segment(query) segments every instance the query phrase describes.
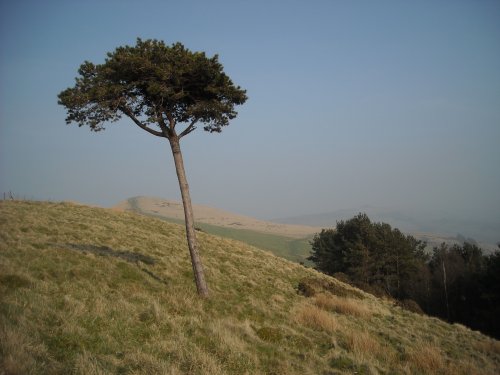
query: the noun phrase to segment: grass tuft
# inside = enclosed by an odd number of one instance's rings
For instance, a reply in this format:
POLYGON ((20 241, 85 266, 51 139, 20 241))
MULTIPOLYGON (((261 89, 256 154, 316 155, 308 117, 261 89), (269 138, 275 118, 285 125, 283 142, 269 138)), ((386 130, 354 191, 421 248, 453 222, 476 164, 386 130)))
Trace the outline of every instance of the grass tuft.
POLYGON ((305 304, 300 307, 296 313, 295 318, 297 322, 315 330, 324 331, 331 333, 335 332, 339 326, 338 322, 333 315, 313 305, 305 304))
POLYGON ((446 363, 444 359, 440 349, 436 346, 422 343, 418 343, 414 348, 410 349, 407 355, 407 358, 413 369, 421 373, 426 374, 446 374, 446 363))
POLYGON ((338 296, 323 294, 316 294, 313 301, 315 305, 322 309, 346 315, 350 315, 366 319, 370 318, 372 314, 370 310, 367 305, 362 303, 361 301, 350 298, 336 297, 338 296))

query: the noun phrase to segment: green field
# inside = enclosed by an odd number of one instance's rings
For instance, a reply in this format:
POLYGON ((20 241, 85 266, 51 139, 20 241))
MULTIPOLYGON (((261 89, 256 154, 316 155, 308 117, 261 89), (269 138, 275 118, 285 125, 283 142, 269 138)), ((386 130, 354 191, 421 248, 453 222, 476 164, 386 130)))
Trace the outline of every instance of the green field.
POLYGON ((237 375, 245 374, 302 375, 364 374, 500 374, 500 343, 470 329, 403 310, 390 301, 381 300, 334 279, 241 242, 198 232, 200 249, 211 297, 203 300, 197 296, 183 226, 128 212, 120 212, 65 203, 52 203, 0 201, 0 375, 41 374, 100 375, 104 374, 237 375))

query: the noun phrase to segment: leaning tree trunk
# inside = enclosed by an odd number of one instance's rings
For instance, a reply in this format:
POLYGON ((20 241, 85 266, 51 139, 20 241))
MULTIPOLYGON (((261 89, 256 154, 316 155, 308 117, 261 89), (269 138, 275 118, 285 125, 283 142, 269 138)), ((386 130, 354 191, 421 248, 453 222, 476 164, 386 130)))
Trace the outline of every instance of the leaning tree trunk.
POLYGON ((194 275, 198 294, 203 297, 207 297, 209 293, 207 285, 205 280, 203 268, 199 254, 194 225, 194 218, 188 184, 185 173, 183 160, 180 147, 179 139, 175 136, 169 138, 174 159, 176 171, 180 187, 184 210, 185 218, 186 235, 191 258, 194 275))

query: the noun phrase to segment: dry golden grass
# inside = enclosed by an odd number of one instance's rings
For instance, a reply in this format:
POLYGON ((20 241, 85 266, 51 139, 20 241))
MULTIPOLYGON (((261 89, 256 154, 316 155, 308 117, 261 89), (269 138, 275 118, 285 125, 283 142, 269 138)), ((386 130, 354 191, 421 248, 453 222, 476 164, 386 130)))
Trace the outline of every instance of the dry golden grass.
POLYGON ((407 358, 412 368, 424 374, 442 374, 446 373, 447 366, 442 354, 441 349, 431 344, 425 343, 419 343, 407 353, 407 358))
POLYGON ((381 349, 380 343, 375 339, 366 331, 361 331, 361 332, 349 330, 346 335, 346 345, 349 351, 353 352, 358 358, 362 358, 366 356, 371 356, 376 357, 380 353, 381 349))
POLYGON ((297 309, 295 317, 296 321, 310 328, 331 333, 335 332, 338 327, 339 327, 338 323, 333 315, 313 305, 308 304, 304 304, 297 309))
POLYGON ((404 311, 328 277, 239 242, 199 233, 201 252, 211 293, 209 300, 200 300, 196 293, 183 227, 138 215, 76 205, 32 202, 0 202, 0 374, 188 374, 192 375, 219 374, 305 374, 351 373, 436 374, 451 369, 457 374, 500 373, 499 343, 475 332, 404 311), (300 281, 306 279, 320 291, 310 298, 298 293, 300 281), (437 353, 426 351, 426 346, 414 343, 428 343, 437 353))
POLYGON ((341 314, 350 315, 366 319, 372 315, 371 312, 366 303, 364 303, 360 300, 355 299, 351 298, 339 297, 329 294, 318 294, 314 296, 314 304, 319 307, 326 310, 335 312, 341 314))
POLYGON ((27 338, 18 332, 16 332, 12 329, 5 329, 5 328, 0 331, 0 336, 2 340, 3 368, 4 372, 8 374, 23 374, 29 369, 34 367, 35 363, 34 357, 28 348, 31 346, 27 338))

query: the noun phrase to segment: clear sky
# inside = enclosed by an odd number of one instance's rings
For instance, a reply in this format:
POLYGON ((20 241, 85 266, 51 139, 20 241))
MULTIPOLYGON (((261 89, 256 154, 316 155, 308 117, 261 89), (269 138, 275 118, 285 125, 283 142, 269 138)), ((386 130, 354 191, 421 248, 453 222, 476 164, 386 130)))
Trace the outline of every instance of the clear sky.
POLYGON ((107 206, 134 195, 149 195, 179 200, 179 190, 168 143, 123 120, 98 133, 65 124, 65 109, 57 104, 57 93, 72 85, 82 61, 103 62, 106 53, 123 44, 135 44, 136 37, 162 39, 168 44, 179 41, 192 50, 218 54, 227 74, 248 92, 249 101, 239 108, 239 116, 220 134, 207 134, 200 129, 183 139, 183 149, 193 202, 262 218, 274 218, 369 205, 460 217, 500 218, 500 1, 403 1, 69 1, 0 1, 0 192, 11 191, 19 196, 47 200, 71 200, 107 206))

